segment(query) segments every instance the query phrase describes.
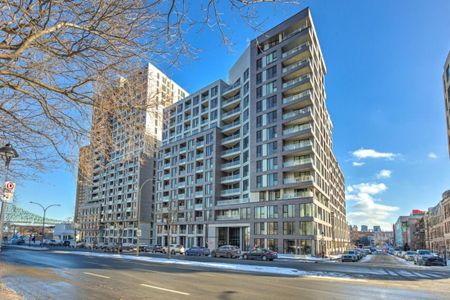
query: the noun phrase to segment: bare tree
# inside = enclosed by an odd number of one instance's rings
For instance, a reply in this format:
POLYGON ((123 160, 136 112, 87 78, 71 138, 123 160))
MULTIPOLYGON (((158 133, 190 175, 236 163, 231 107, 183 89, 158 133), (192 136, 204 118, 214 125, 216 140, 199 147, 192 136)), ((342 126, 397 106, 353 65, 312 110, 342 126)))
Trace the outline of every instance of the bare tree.
POLYGON ((140 109, 148 112, 150 106, 157 110, 162 100, 157 96, 159 103, 142 101, 154 95, 139 96, 145 91, 126 84, 136 75, 136 66, 141 66, 143 61, 164 61, 175 62, 180 55, 189 55, 192 50, 184 40, 184 33, 192 27, 199 24, 218 29, 224 42, 228 43, 220 9, 230 9, 250 22, 254 16, 252 8, 255 3, 276 1, 227 0, 224 7, 214 0, 196 1, 174 0, 169 1, 155 0, 96 0, 92 1, 40 0, 0 0, 0 143, 12 142, 21 154, 20 167, 15 169, 20 175, 29 174, 29 170, 41 171, 61 159, 71 165, 75 161, 78 148, 93 136, 94 148, 106 156, 113 148, 109 123, 111 119, 128 118, 127 111, 140 109), (203 13, 200 20, 194 20, 189 17, 188 9, 200 8, 203 13), (97 119, 96 127, 91 130, 91 118, 97 119))

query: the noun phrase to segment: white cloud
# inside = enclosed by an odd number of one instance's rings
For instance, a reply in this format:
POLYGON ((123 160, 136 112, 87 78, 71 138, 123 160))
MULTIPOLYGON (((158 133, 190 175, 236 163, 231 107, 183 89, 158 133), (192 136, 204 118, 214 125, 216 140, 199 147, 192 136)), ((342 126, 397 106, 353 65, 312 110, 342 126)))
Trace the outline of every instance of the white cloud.
POLYGON ((379 152, 375 150, 371 149, 366 149, 362 148, 352 152, 352 154, 353 156, 359 159, 370 158, 383 158, 392 159, 398 155, 390 152, 379 152))
POLYGON ((347 187, 347 193, 346 198, 352 203, 349 207, 349 212, 347 215, 350 224, 365 224, 370 226, 379 225, 383 227, 383 229, 388 230, 392 229, 392 223, 394 220, 394 213, 399 209, 398 207, 381 204, 379 199, 375 199, 374 196, 379 194, 387 190, 387 186, 383 183, 359 183, 361 184, 352 185, 347 187))
POLYGON ((383 169, 379 171, 376 175, 377 178, 379 179, 386 178, 390 178, 392 173, 392 171, 391 170, 383 169))
POLYGON ((352 164, 353 166, 358 167, 365 165, 365 163, 363 162, 352 162, 352 164))
POLYGON ((437 159, 438 158, 437 154, 433 153, 435 152, 431 152, 428 154, 428 158, 433 159, 437 159))

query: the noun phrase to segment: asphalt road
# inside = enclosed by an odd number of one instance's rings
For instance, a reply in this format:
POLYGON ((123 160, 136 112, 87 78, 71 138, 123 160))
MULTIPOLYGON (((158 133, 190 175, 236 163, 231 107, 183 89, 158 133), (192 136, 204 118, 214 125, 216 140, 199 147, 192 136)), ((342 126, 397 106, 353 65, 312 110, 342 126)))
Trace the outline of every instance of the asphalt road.
MULTIPOLYGON (((249 274, 190 266, 161 264, 123 259, 104 258, 14 249, 6 249, 0 256, 0 274, 2 282, 28 299, 198 299, 373 299, 447 299, 450 294, 450 279, 437 279, 391 280, 347 278, 330 276, 317 276, 295 277, 249 274)), ((304 264, 304 266, 334 266, 347 268, 346 264, 304 264)), ((358 266, 364 267, 364 263, 357 263, 358 266)))

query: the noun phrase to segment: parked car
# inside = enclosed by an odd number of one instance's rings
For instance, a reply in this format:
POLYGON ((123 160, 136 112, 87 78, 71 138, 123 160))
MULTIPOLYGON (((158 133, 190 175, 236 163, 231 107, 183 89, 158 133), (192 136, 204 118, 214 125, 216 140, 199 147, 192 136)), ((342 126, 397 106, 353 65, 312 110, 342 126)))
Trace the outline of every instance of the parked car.
POLYGON ((44 240, 44 245, 53 246, 61 246, 62 244, 62 242, 58 240, 59 241, 52 239, 48 240, 44 240))
POLYGON ((425 261, 430 257, 432 256, 432 252, 428 250, 422 249, 416 251, 416 254, 414 258, 414 263, 418 265, 425 265, 425 261))
POLYGON ((349 250, 347 251, 346 251, 342 254, 341 259, 342 262, 348 261, 355 262, 359 260, 359 258, 358 254, 356 250, 349 250))
POLYGON ((219 257, 236 258, 240 257, 241 253, 240 249, 236 246, 230 245, 223 245, 212 251, 211 254, 214 257, 219 257))
POLYGON ((243 259, 255 259, 265 261, 267 260, 272 261, 277 258, 278 258, 277 252, 264 248, 257 248, 243 254, 243 259))
POLYGON ((416 257, 416 252, 414 251, 407 251, 404 256, 403 256, 405 260, 410 261, 414 261, 415 255, 416 257))
POLYGON ((195 246, 186 250, 185 256, 208 256, 210 255, 210 251, 207 247, 203 247, 195 246))
MULTIPOLYGON (((185 249, 183 245, 175 244, 171 244, 170 247, 170 253, 173 255, 177 254, 184 255, 185 253, 185 249)), ((163 247, 163 253, 167 253, 168 250, 167 247, 163 247)))
POLYGON ((160 245, 155 245, 151 247, 151 252, 154 253, 164 253, 164 247, 160 245))
POLYGON ((422 256, 422 258, 420 261, 419 265, 432 266, 446 266, 444 258, 434 254, 433 254, 429 256, 422 256))
POLYGON ((76 247, 79 248, 85 248, 86 247, 86 243, 84 241, 80 241, 76 243, 76 247))
POLYGON ((10 240, 10 244, 15 245, 21 245, 25 244, 25 242, 23 238, 19 237, 15 237, 10 240))

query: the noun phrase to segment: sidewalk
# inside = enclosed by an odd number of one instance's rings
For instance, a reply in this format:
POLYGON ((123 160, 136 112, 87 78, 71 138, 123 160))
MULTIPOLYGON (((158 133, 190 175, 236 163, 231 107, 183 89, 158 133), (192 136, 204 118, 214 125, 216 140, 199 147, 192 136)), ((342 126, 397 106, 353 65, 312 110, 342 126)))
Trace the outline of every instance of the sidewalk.
POLYGON ((0 281, 0 299, 5 300, 19 300, 24 299, 19 295, 15 293, 15 292, 11 290, 6 288, 0 281))

